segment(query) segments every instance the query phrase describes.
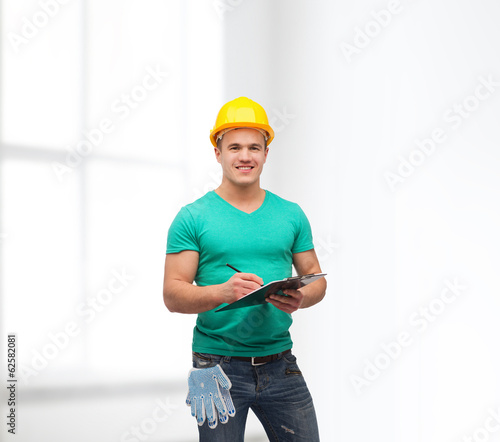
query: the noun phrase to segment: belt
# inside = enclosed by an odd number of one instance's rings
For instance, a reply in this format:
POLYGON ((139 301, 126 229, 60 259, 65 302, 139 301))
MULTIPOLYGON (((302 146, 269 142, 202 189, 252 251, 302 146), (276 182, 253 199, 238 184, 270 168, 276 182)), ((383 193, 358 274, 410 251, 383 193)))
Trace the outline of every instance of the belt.
POLYGON ((258 357, 250 357, 232 356, 231 359, 241 360, 244 361, 251 362, 253 366, 261 365, 274 361, 278 359, 284 355, 290 353, 291 351, 290 349, 283 352, 271 355, 258 357))

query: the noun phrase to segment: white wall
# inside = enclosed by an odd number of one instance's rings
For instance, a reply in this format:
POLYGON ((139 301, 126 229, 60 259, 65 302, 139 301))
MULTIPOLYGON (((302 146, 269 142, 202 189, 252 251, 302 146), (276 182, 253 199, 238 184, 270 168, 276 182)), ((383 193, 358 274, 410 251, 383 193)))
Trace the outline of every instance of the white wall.
POLYGON ((271 145, 263 183, 274 192, 300 203, 310 218, 323 269, 329 273, 327 298, 318 306, 295 314, 293 333, 295 348, 315 399, 323 440, 357 441, 361 440, 428 441, 458 440, 467 435, 482 435, 480 427, 499 403, 497 338, 498 282, 495 270, 498 266, 499 173, 500 59, 499 5, 495 2, 447 1, 438 3, 421 1, 381 2, 276 1, 272 2, 243 2, 225 18, 227 77, 225 92, 228 99, 248 90, 263 98, 268 111, 286 109, 290 116, 271 145), (362 377, 367 365, 374 362, 389 365, 355 390, 351 375, 362 377), (455 279, 466 288, 449 305, 435 299, 455 279), (397 175, 401 160, 421 163, 391 187, 386 177, 389 171, 397 175), (407 346, 394 358, 385 357, 382 345, 396 341, 402 332, 407 346), (437 129, 437 147, 427 155, 417 153, 415 141, 430 138, 437 129), (383 29, 373 23, 375 14, 389 22, 383 29), (366 30, 374 36, 363 41, 357 29, 366 30), (479 84, 492 78, 491 92, 479 84), (454 107, 462 104, 466 110, 462 118, 454 107), (428 320, 420 308, 431 308, 428 320), (391 7, 393 14, 380 12, 391 7))

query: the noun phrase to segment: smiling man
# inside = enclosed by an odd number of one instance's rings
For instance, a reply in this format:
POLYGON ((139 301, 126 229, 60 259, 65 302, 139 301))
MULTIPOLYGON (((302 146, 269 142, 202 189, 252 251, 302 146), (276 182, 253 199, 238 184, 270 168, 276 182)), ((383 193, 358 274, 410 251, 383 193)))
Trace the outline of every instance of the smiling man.
POLYGON ((322 272, 313 245, 309 222, 300 207, 260 187, 260 178, 274 135, 263 107, 248 98, 241 97, 227 103, 221 108, 210 136, 216 159, 221 164, 223 175, 221 186, 180 210, 169 229, 163 293, 165 305, 173 312, 198 314, 192 344, 194 370, 190 372, 188 402, 197 421, 201 441, 243 441, 248 410, 252 409, 262 423, 270 440, 315 442, 320 439, 313 402, 292 350, 292 342, 289 331, 294 311, 317 304, 325 296, 326 280, 322 278, 298 290, 284 290, 285 296, 278 294, 271 295, 266 304, 218 312, 214 311, 222 304, 234 302, 264 284, 292 276, 292 264, 299 275, 322 272), (235 272, 228 267, 227 262, 243 272, 235 272))

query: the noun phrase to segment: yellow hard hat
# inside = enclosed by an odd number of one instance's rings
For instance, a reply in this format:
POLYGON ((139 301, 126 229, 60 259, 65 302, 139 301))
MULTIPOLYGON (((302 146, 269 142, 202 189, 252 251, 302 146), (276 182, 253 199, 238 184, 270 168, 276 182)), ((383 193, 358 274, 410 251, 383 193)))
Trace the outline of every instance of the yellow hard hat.
POLYGON ((274 131, 269 125, 266 113, 262 106, 246 97, 239 97, 223 105, 219 112, 214 126, 210 134, 211 143, 216 147, 217 145, 217 136, 220 132, 228 129, 245 127, 262 130, 267 134, 267 145, 270 144, 274 137, 274 131))

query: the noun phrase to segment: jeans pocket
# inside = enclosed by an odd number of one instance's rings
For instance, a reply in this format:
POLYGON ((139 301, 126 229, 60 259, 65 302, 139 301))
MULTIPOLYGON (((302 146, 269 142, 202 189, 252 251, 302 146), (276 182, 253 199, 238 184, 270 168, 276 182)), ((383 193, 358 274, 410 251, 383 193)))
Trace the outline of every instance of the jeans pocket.
POLYGON ((210 368, 218 364, 219 362, 219 358, 213 356, 215 355, 204 353, 193 352, 192 356, 193 366, 195 368, 210 368))
POLYGON ((290 352, 282 356, 282 357, 285 361, 286 362, 290 364, 296 364, 297 359, 294 354, 290 352))
POLYGON ((302 376, 302 373, 300 369, 297 364, 297 360, 295 356, 291 353, 286 354, 282 357, 286 364, 285 373, 285 375, 290 376, 302 376))

